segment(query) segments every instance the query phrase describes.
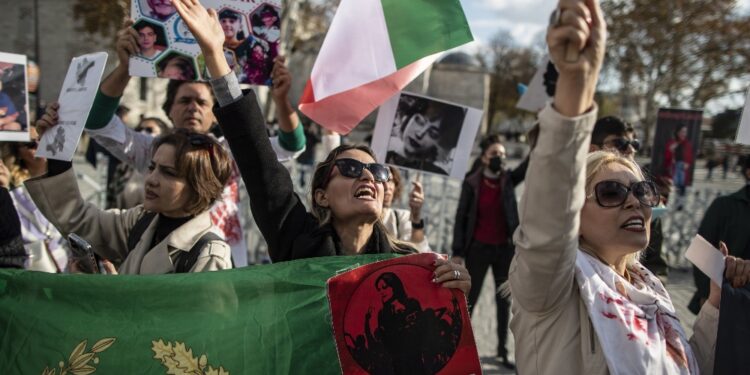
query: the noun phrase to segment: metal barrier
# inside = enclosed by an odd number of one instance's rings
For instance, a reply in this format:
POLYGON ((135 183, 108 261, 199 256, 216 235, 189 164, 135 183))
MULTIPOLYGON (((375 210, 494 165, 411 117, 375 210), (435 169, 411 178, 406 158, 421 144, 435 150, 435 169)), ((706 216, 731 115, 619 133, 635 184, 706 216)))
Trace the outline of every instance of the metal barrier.
MULTIPOLYGON (((706 210, 712 201, 719 196, 731 194, 737 189, 728 189, 704 187, 690 187, 682 201, 682 210, 677 209, 676 194, 672 194, 668 212, 662 217, 662 226, 664 237, 662 253, 671 268, 690 268, 690 263, 682 256, 695 235, 706 210)), ((422 174, 422 182, 424 187, 425 201, 422 211, 426 224, 426 231, 431 249, 436 252, 448 254, 451 248, 456 211, 462 182, 431 174, 422 174)), ((266 244, 250 212, 248 196, 243 182, 240 191, 240 219, 244 229, 249 253, 249 262, 257 264, 270 262, 266 244)), ((105 205, 107 157, 99 153, 96 171, 96 180, 83 173, 77 174, 80 181, 92 191, 84 199, 101 207, 105 205)), ((312 176, 312 168, 293 162, 284 163, 294 182, 295 190, 306 206, 310 207, 310 183, 312 176)), ((395 207, 408 209, 407 199, 412 183, 417 177, 415 172, 402 170, 402 177, 404 189, 404 199, 394 202, 395 207)), ((516 188, 516 194, 519 200, 523 191, 523 183, 516 188)), ((521 160, 513 160, 511 164, 516 165, 521 160)))

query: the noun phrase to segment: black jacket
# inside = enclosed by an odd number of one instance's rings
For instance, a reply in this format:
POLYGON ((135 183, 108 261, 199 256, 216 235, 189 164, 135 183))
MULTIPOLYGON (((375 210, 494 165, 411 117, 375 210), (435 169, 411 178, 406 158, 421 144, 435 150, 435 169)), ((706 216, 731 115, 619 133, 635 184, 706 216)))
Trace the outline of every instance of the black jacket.
MULTIPOLYGON (((455 220, 452 252, 454 256, 465 256, 466 252, 471 244, 477 221, 479 188, 482 178, 483 168, 479 168, 466 177, 463 183, 455 220)), ((511 245, 513 233, 519 224, 517 204, 514 188, 524 180, 529 161, 528 157, 518 166, 512 170, 507 170, 501 175, 503 212, 504 220, 506 224, 507 243, 511 245)))
MULTIPOLYGON (((750 186, 747 186, 733 194, 716 198, 711 204, 706 212, 699 228, 698 233, 714 246, 718 248, 720 240, 725 242, 731 255, 744 259, 750 259, 750 186)), ((694 278, 697 289, 689 305, 690 310, 697 314, 700 309, 700 299, 709 297, 709 278, 694 266, 694 278)))
POLYGON ((24 268, 25 263, 27 256, 22 239, 22 233, 20 221, 11 196, 6 188, 0 186, 0 268, 24 268))
POLYGON ((750 292, 750 285, 742 288, 733 288, 729 282, 725 281, 722 288, 721 304, 715 353, 714 370, 714 375, 730 375, 747 373, 750 368, 750 330, 750 292))
MULTIPOLYGON (((240 171, 249 195, 251 210, 256 222, 268 245, 269 256, 275 262, 312 257, 342 255, 340 240, 330 224, 321 226, 318 220, 306 210, 300 197, 294 192, 292 180, 286 168, 279 162, 266 133, 265 122, 254 92, 248 91, 243 98, 224 107, 215 107, 214 111, 240 171)), ((380 227, 376 226, 374 232, 366 246, 364 253, 381 253, 402 252, 392 250, 385 233, 380 227)))

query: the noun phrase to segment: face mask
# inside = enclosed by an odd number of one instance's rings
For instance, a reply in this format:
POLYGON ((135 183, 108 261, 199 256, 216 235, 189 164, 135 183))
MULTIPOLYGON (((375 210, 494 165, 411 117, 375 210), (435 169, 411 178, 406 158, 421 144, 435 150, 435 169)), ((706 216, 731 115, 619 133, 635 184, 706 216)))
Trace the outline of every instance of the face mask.
POLYGON ((493 172, 493 173, 497 173, 501 171, 504 163, 504 159, 499 156, 495 156, 489 159, 489 170, 493 172))

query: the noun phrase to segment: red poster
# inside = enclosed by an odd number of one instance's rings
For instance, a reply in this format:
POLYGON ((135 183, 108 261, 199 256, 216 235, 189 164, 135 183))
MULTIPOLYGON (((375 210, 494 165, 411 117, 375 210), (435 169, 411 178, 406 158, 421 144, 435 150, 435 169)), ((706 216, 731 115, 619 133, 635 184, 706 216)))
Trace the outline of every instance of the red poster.
POLYGON ((466 298, 460 290, 444 288, 432 282, 436 254, 416 254, 363 266, 328 279, 328 295, 332 313, 333 327, 342 374, 481 374, 481 367, 467 309, 466 298))

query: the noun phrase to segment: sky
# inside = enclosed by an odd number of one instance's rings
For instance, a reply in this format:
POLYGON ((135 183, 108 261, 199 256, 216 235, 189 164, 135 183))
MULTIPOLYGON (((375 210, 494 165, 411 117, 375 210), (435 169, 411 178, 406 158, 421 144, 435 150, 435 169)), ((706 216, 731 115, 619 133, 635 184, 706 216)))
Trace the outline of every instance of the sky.
MULTIPOLYGON (((518 43, 522 45, 531 45, 537 35, 545 30, 550 14, 557 4, 557 0, 461 0, 469 23, 476 41, 468 48, 476 48, 476 44, 489 41, 499 30, 504 29, 510 32, 518 43)), ((750 12, 750 0, 738 0, 738 4, 744 13, 750 12)))
MULTIPOLYGON (((504 29, 511 34, 518 45, 531 46, 538 38, 542 38, 552 11, 557 5, 558 0, 460 0, 472 31, 475 41, 460 48, 460 50, 470 53, 477 50, 483 43, 487 43, 499 31, 504 29)), ((715 113, 727 108, 734 108, 741 107, 744 102, 744 95, 740 94, 710 103, 708 111, 715 113)), ((750 14, 750 0, 737 0, 738 5, 742 14, 750 14)), ((733 91, 747 86, 747 82, 732 82, 733 91)))
POLYGON ((545 30, 550 14, 557 4, 556 0, 462 0, 463 7, 475 38, 474 44, 488 42, 501 28, 509 31, 516 41, 523 45, 531 45, 536 35, 545 30))

